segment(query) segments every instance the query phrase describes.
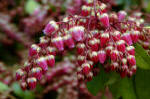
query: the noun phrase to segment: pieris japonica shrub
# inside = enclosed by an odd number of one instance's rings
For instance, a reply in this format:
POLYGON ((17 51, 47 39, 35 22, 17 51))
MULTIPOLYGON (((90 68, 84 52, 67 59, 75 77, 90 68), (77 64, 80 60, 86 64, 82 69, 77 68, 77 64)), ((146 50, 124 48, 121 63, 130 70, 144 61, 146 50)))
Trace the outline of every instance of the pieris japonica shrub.
POLYGON ((28 59, 25 63, 24 66, 16 71, 16 79, 20 81, 20 84, 23 90, 30 89, 34 89, 38 82, 44 81, 46 83, 52 81, 54 85, 50 88, 56 90, 66 83, 76 86, 76 89, 81 83, 85 83, 92 80, 93 76, 96 76, 99 71, 98 64, 101 64, 106 72, 114 71, 123 78, 127 76, 128 78, 136 74, 137 67, 136 63, 135 50, 135 44, 138 43, 142 45, 145 50, 149 50, 150 42, 150 38, 149 29, 144 27, 144 20, 142 17, 142 13, 136 12, 129 14, 125 11, 114 12, 109 9, 108 5, 103 2, 99 0, 83 0, 83 4, 80 9, 80 14, 76 15, 69 15, 63 18, 61 21, 57 22, 54 20, 50 20, 47 24, 43 30, 44 36, 40 38, 40 42, 37 44, 32 44, 29 50, 29 55, 28 59), (63 58, 67 57, 66 61, 61 63, 56 61, 56 57, 61 57, 63 58), (62 76, 60 80, 54 80, 56 76, 62 76), (68 72, 70 74, 68 78, 65 76, 68 72), (73 59, 70 59, 70 56, 73 56, 73 59))

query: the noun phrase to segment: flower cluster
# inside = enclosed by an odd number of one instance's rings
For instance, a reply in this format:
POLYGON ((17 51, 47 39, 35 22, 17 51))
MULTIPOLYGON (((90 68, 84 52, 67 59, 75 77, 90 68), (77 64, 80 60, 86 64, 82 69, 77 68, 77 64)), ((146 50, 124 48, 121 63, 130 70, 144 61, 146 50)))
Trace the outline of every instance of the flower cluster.
MULTIPOLYGON (((68 16, 63 19, 64 20, 59 22, 51 21, 48 23, 43 31, 45 36, 41 37, 39 44, 33 44, 29 51, 29 60, 25 63, 24 67, 16 72, 16 76, 17 80, 22 80, 22 85, 23 89, 27 88, 34 89, 38 80, 40 80, 44 74, 48 71, 48 67, 54 68, 55 62, 55 57, 58 55, 62 55, 61 57, 70 52, 68 51, 74 50, 74 54, 76 54, 76 57, 73 64, 77 67, 77 76, 79 81, 84 80, 91 80, 95 72, 97 68, 96 64, 98 63, 102 64, 104 68, 107 72, 110 71, 115 71, 119 73, 122 78, 126 76, 131 77, 136 71, 135 49, 133 44, 139 42, 142 44, 145 49, 149 49, 149 38, 144 35, 148 34, 147 30, 143 26, 144 20, 141 18, 142 14, 137 12, 130 16, 127 16, 127 13, 124 11, 119 11, 118 13, 112 12, 108 12, 107 5, 97 0, 86 0, 84 4, 81 9, 81 15, 68 16)), ((58 75, 59 74, 64 71, 59 71, 58 75)), ((54 76, 49 76, 52 77, 54 76)))

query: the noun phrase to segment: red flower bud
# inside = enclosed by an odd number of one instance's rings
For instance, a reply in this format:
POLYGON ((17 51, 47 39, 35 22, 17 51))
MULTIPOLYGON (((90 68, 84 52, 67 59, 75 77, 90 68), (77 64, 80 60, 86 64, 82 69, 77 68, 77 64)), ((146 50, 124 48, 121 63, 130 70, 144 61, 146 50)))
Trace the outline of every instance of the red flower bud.
POLYGON ((23 82, 20 83, 21 88, 24 92, 27 88, 27 83, 23 81, 23 82))
POLYGON ((34 44, 32 44, 30 49, 29 50, 29 56, 31 56, 35 55, 39 53, 41 49, 38 45, 34 44))
POLYGON ((135 55, 135 48, 132 46, 128 46, 126 49, 129 54, 131 55, 135 55))
POLYGON ((100 43, 101 47, 104 47, 109 40, 109 34, 107 33, 102 33, 100 36, 100 43))
POLYGON ((88 16, 89 15, 91 11, 91 7, 89 6, 84 5, 82 6, 81 15, 84 16, 88 16))
POLYGON ((64 49, 64 43, 62 37, 58 36, 60 37, 56 37, 52 39, 52 43, 59 51, 63 51, 64 49))
POLYGON ((117 61, 117 60, 119 56, 119 54, 118 50, 113 50, 112 49, 111 53, 110 57, 111 55, 111 60, 116 61, 117 61))
POLYGON ((71 28, 70 27, 69 31, 72 35, 73 39, 77 41, 82 41, 84 36, 84 27, 82 26, 75 26, 71 28))
POLYGON ((84 63, 83 65, 82 63, 82 70, 85 75, 87 75, 90 71, 90 65, 88 63, 84 63))
POLYGON ((131 55, 130 54, 127 58, 128 61, 131 66, 137 65, 136 64, 135 56, 131 55))
POLYGON ((121 36, 120 38, 120 32, 118 31, 114 31, 114 33, 112 33, 113 40, 116 41, 120 40, 121 36))
POLYGON ((140 33, 139 31, 132 31, 131 34, 132 41, 135 43, 138 41, 140 33))
POLYGON ((97 63, 95 62, 98 62, 98 53, 96 51, 92 51, 90 54, 90 58, 93 62, 97 63))
POLYGON ((106 58, 106 54, 105 50, 101 50, 98 52, 99 62, 103 64, 105 62, 106 58))
POLYGON ((31 67, 30 65, 31 65, 27 60, 24 64, 24 70, 27 72, 29 72, 31 67))
POLYGON ((97 15, 100 21, 105 27, 109 27, 110 26, 109 19, 108 15, 105 13, 102 14, 98 13, 97 15))
POLYGON ((119 64, 116 62, 112 62, 114 63, 111 63, 110 67, 111 66, 110 68, 112 71, 119 67, 119 64))
POLYGON ((45 57, 42 57, 38 58, 36 62, 38 66, 42 68, 43 71, 47 71, 48 70, 47 59, 45 57))
POLYGON ((67 48, 74 48, 75 46, 74 42, 70 34, 68 34, 63 37, 65 45, 69 47, 67 48))
POLYGON ((124 33, 123 35, 122 33, 122 38, 125 42, 126 40, 126 42, 128 45, 132 45, 133 43, 131 38, 130 33, 124 33))
POLYGON ((125 42, 124 40, 121 40, 117 41, 116 45, 117 43, 117 49, 122 52, 124 53, 126 49, 125 42))
POLYGON ((36 86, 37 82, 37 79, 34 77, 30 77, 32 78, 28 78, 27 81, 29 87, 32 91, 36 86))
POLYGON ((31 72, 33 73, 31 74, 39 80, 42 78, 42 69, 39 67, 34 67, 36 68, 32 68, 31 72))
POLYGON ((94 38, 94 39, 89 40, 89 45, 91 48, 91 50, 96 51, 98 51, 99 47, 99 45, 100 41, 98 39, 94 38))
POLYGON ((55 59, 54 55, 50 55, 46 57, 48 66, 53 67, 54 67, 55 63, 55 59))
POLYGON ((84 56, 79 55, 77 58, 78 64, 81 65, 85 62, 86 57, 84 56))
POLYGON ((25 73, 22 69, 18 69, 16 72, 16 80, 20 80, 25 74, 25 73))
POLYGON ((46 49, 48 54, 53 55, 55 56, 56 54, 57 49, 54 47, 47 47, 47 49, 46 49))
POLYGON ((44 32, 45 35, 50 36, 55 33, 58 29, 59 27, 55 21, 50 21, 46 26, 43 32, 44 32))
POLYGON ((113 46, 107 46, 106 48, 106 52, 109 57, 111 52, 114 48, 113 46))
POLYGON ((118 19, 119 21, 123 21, 125 18, 127 14, 125 11, 119 11, 118 14, 118 19))
POLYGON ((79 54, 83 54, 85 51, 85 44, 83 43, 78 43, 77 46, 77 53, 79 54))

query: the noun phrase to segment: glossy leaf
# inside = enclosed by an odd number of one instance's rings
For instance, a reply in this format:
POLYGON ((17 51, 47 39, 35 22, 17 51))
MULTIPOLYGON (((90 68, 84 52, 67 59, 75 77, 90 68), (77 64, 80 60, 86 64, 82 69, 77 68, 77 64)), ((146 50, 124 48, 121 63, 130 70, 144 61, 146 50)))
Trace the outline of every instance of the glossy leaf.
POLYGON ((112 93, 114 97, 114 99, 120 99, 118 98, 125 99, 137 99, 136 96, 135 92, 134 91, 132 80, 128 78, 123 78, 125 79, 121 79, 121 80, 117 82, 112 85, 109 86, 110 90, 112 93))
POLYGON ((150 84, 149 86, 150 82, 150 70, 146 70, 138 69, 136 74, 135 81, 136 91, 138 98, 139 99, 149 99, 150 97, 150 84))
POLYGON ((136 62, 138 67, 144 69, 150 69, 150 56, 148 56, 148 55, 144 49, 138 44, 136 44, 135 48, 136 54, 134 55, 136 55, 135 59, 136 57, 136 62))
POLYGON ((1 82, 0 83, 0 92, 3 92, 9 89, 9 87, 5 84, 1 82))

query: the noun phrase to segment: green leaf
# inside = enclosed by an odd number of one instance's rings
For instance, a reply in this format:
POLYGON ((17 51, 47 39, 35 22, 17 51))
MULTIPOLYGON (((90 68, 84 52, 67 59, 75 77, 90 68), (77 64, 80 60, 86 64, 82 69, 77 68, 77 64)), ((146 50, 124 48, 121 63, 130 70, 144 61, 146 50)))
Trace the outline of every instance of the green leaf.
POLYGON ((117 82, 112 85, 109 86, 110 90, 112 93, 114 97, 114 99, 120 99, 118 98, 125 99, 136 99, 136 95, 134 91, 132 80, 128 78, 123 78, 125 79, 121 79, 121 80, 117 82))
POLYGON ((87 85, 88 90, 94 95, 95 95, 99 92, 102 91, 104 91, 106 86, 113 84, 120 79, 120 76, 118 74, 114 72, 106 73, 102 67, 101 65, 100 67, 100 72, 97 76, 93 77, 92 81, 88 82, 87 85))
POLYGON ((146 11, 149 12, 150 12, 150 2, 147 2, 147 6, 146 11))
POLYGON ((104 84, 107 85, 111 85, 120 80, 121 78, 119 74, 115 72, 110 72, 112 73, 108 74, 109 76, 108 81, 104 84))
POLYGON ((8 90, 9 89, 8 85, 4 84, 5 83, 0 82, 0 92, 3 92, 8 90))
POLYGON ((104 69, 101 69, 99 74, 97 76, 93 77, 93 80, 87 83, 87 87, 90 92, 94 95, 97 95, 97 93, 104 90, 106 81, 108 80, 108 76, 105 72, 104 69))
POLYGON ((15 82, 15 83, 12 84, 12 86, 14 94, 22 99, 35 99, 35 96, 33 92, 31 91, 24 91, 21 89, 19 84, 15 82))
POLYGON ((24 93, 20 87, 18 83, 16 83, 16 82, 12 84, 12 86, 14 94, 20 97, 23 97, 24 95, 24 93))
POLYGON ((34 0, 28 0, 25 5, 25 12, 29 14, 32 14, 35 10, 37 8, 41 5, 40 4, 34 0))
POLYGON ((147 53, 138 43, 137 45, 136 43, 135 50, 136 54, 135 52, 136 63, 139 68, 145 69, 149 69, 150 71, 150 55, 149 57, 147 53))
POLYGON ((150 70, 146 70, 138 69, 136 73, 135 81, 136 91, 138 98, 139 99, 149 99, 150 97, 150 70))

